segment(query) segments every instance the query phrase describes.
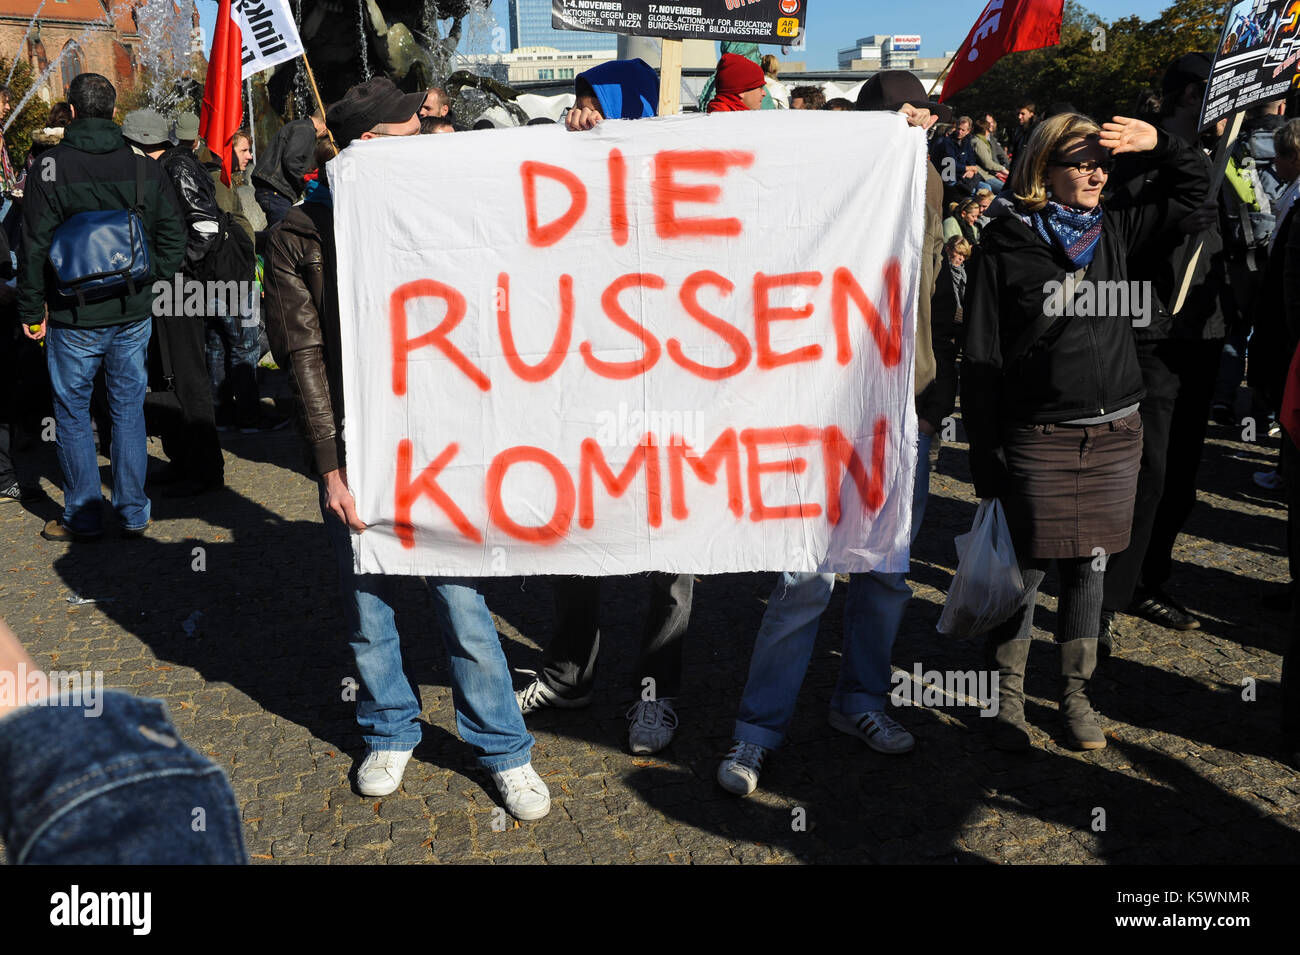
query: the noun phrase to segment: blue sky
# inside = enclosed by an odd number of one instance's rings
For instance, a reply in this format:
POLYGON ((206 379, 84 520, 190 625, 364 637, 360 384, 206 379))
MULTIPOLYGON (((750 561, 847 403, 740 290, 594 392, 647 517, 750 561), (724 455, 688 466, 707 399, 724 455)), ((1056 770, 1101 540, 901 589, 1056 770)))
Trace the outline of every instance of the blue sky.
MULTIPOLYGON (((809 7, 808 32, 809 49, 804 57, 810 69, 834 69, 838 49, 851 46, 858 37, 869 34, 919 33, 922 37, 922 56, 938 56, 959 46, 988 0, 915 0, 911 3, 888 3, 870 0, 807 0, 809 7)), ((1107 21, 1135 14, 1150 21, 1169 4, 1170 0, 1083 0, 1083 5, 1107 21)), ((216 0, 198 0, 201 17, 208 43, 217 7, 216 0)), ((495 0, 492 8, 503 21, 507 0, 495 0)))

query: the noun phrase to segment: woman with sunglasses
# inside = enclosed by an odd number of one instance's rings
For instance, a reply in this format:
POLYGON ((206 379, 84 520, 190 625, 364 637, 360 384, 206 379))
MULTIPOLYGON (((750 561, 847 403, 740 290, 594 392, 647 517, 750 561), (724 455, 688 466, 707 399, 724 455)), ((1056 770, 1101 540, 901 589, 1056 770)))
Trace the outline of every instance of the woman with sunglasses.
POLYGON ((1185 209, 1160 204, 1105 211, 1101 200, 1115 154, 1149 152, 1176 194, 1199 203, 1205 188, 1193 149, 1146 123, 1121 117, 1100 126, 1084 115, 1065 112, 1037 125, 1003 195, 1012 199, 1012 211, 991 221, 971 259, 964 315, 967 333, 962 372, 962 407, 971 447, 971 469, 977 495, 1003 504, 1027 590, 1017 612, 989 634, 989 653, 999 672, 999 707, 993 741, 1001 749, 1026 749, 1031 742, 1024 716, 1024 677, 1037 592, 1053 560, 1060 580, 1057 639, 1061 647, 1061 706, 1068 742, 1077 749, 1101 749, 1106 739, 1085 692, 1096 663, 1105 559, 1128 546, 1143 436, 1138 404, 1145 393, 1129 315, 1115 313, 1117 283, 1126 283, 1128 251, 1175 228, 1185 209))

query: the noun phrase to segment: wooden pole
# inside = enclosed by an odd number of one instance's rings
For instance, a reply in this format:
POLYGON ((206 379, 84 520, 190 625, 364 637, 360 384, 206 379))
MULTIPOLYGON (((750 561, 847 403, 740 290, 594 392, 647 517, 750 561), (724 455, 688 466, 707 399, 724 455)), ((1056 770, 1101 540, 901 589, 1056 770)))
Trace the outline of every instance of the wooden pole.
POLYGON ((254 113, 254 99, 251 78, 244 83, 248 101, 247 113, 250 144, 250 149, 252 153, 252 160, 255 165, 256 162, 257 151, 256 134, 256 121, 254 113))
POLYGON ((680 100, 683 52, 683 40, 663 38, 660 67, 660 88, 658 110, 660 116, 680 114, 680 100))
POLYGON ((933 100, 935 93, 950 71, 960 50, 955 52, 943 69, 932 85, 928 95, 933 100))
MULTIPOLYGON (((1216 199, 1224 177, 1231 152, 1240 132, 1245 116, 1245 111, 1237 111, 1233 116, 1228 128, 1218 144, 1215 160, 1215 166, 1210 185, 1209 199, 1216 199)), ((1175 298, 1170 308, 1171 315, 1176 315, 1183 306, 1190 288, 1192 276, 1204 243, 1203 238, 1198 234, 1197 241, 1188 250, 1177 275, 1181 273, 1175 298)))
MULTIPOLYGON (((325 108, 316 83, 313 72, 304 52, 302 57, 312 91, 323 120, 325 113, 325 108)), ((339 150, 336 144, 331 131, 326 126, 326 134, 329 140, 331 146, 337 155, 339 150)))

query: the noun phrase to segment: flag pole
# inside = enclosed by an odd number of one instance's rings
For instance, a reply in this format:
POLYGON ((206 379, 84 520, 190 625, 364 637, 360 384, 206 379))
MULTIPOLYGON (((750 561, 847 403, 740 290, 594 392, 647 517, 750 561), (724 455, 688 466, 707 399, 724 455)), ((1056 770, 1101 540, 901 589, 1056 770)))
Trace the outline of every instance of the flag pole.
POLYGON ((251 78, 245 81, 245 88, 247 93, 248 101, 247 113, 250 144, 250 150, 252 154, 252 163, 256 163, 257 152, 256 133, 256 122, 254 112, 254 99, 251 78))
MULTIPOLYGON (((325 107, 319 92, 315 78, 309 62, 304 51, 301 55, 304 64, 309 82, 320 113, 321 113, 323 122, 325 115, 325 107)), ((327 125, 326 133, 331 146, 337 155, 339 151, 332 134, 327 125)))
POLYGON ((932 98, 939 86, 945 79, 954 64, 958 54, 960 53, 960 49, 954 53, 932 85, 927 95, 932 98))

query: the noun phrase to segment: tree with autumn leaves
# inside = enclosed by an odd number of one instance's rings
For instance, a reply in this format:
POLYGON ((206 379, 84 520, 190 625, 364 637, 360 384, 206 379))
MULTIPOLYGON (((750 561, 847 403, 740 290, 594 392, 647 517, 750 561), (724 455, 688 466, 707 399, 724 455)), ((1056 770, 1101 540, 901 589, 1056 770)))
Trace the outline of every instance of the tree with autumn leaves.
POLYGON ((1159 91, 1165 68, 1178 56, 1196 50, 1213 51, 1217 45, 1227 4, 1219 0, 1178 0, 1149 22, 1133 16, 1106 22, 1074 0, 1066 0, 1059 46, 1006 55, 971 85, 947 101, 957 114, 976 115, 991 111, 1005 128, 1025 101, 1035 102, 1042 114, 1051 103, 1068 102, 1082 112, 1098 118, 1139 113, 1149 91, 1159 91))

